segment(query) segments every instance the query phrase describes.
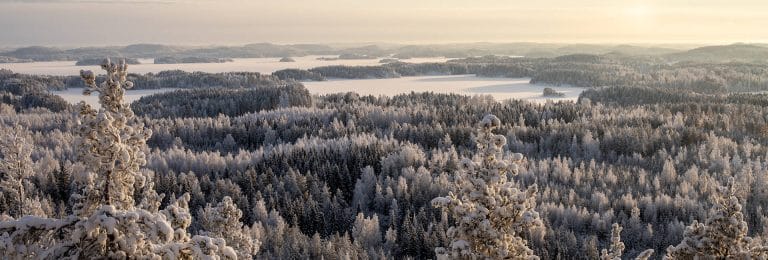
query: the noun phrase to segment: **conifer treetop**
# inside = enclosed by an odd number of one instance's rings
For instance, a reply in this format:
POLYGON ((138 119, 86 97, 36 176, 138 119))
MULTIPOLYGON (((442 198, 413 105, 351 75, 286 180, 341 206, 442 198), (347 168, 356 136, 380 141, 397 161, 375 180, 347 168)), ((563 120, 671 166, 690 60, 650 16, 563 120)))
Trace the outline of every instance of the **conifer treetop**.
POLYGON ((127 80, 127 66, 123 60, 120 64, 112 63, 109 59, 105 59, 101 67, 107 72, 105 80, 99 84, 96 83, 96 75, 90 71, 79 72, 85 83, 84 95, 89 95, 94 92, 98 92, 101 108, 97 111, 89 106, 81 103, 79 112, 80 122, 78 130, 81 138, 80 142, 79 159, 85 163, 93 176, 85 179, 93 179, 95 189, 88 192, 90 197, 82 198, 83 203, 77 207, 79 213, 87 214, 94 210, 96 203, 114 205, 119 209, 129 209, 134 206, 133 195, 135 187, 141 188, 149 180, 139 173, 139 169, 146 164, 146 143, 152 132, 136 120, 133 112, 129 106, 123 102, 124 90, 133 87, 133 83, 127 80))
POLYGON ((439 197, 432 200, 433 206, 442 208, 444 212, 452 216, 456 223, 446 232, 451 241, 448 248, 439 247, 435 249, 438 259, 537 259, 521 235, 534 228, 543 227, 543 223, 535 209, 537 188, 533 185, 524 190, 518 189, 516 184, 507 180, 518 173, 518 162, 522 161, 523 155, 505 153, 503 148, 507 142, 504 136, 491 132, 502 124, 495 115, 486 115, 479 123, 475 140, 477 152, 473 157, 461 159, 459 171, 455 172, 453 190, 446 197, 439 197))
POLYGON ((734 178, 729 178, 727 185, 718 187, 717 192, 713 197, 714 204, 713 209, 713 214, 703 223, 695 221, 685 229, 682 242, 676 246, 669 246, 664 259, 722 258, 727 259, 763 259, 768 258, 768 247, 760 239, 748 237, 748 225, 742 212, 741 203, 736 195, 734 178))

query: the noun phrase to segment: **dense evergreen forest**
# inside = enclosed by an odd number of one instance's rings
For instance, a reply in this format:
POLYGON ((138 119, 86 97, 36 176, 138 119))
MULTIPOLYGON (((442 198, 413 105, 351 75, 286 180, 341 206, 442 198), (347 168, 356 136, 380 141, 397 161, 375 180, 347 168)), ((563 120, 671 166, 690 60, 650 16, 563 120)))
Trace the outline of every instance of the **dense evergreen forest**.
MULTIPOLYGON (((190 222, 180 230, 201 236, 222 237, 242 256, 271 259, 428 259, 447 254, 445 247, 455 244, 461 216, 432 204, 446 206, 457 186, 490 178, 522 197, 531 223, 515 232, 522 240, 523 253, 547 259, 645 258, 652 248, 654 258, 688 259, 697 252, 707 256, 766 257, 768 232, 768 107, 768 95, 741 92, 768 90, 768 66, 756 63, 660 63, 652 59, 607 55, 570 55, 551 58, 516 58, 488 56, 434 64, 391 63, 372 67, 328 67, 278 72, 271 76, 254 73, 193 73, 173 71, 141 75, 123 74, 137 88, 173 87, 186 89, 144 97, 109 118, 127 118, 147 129, 146 144, 130 151, 146 155, 146 165, 137 170, 137 176, 152 176, 154 187, 137 180, 134 199, 140 202, 146 187, 160 197, 155 209, 189 208, 190 222), (486 76, 530 77, 533 82, 591 87, 575 102, 535 104, 517 100, 497 101, 488 96, 415 93, 386 97, 363 96, 353 93, 312 96, 297 80, 331 77, 368 78, 469 73, 486 76), (227 218, 258 244, 246 246, 212 223, 216 210, 234 212, 227 218), (493 158, 515 158, 514 175, 487 170, 487 149, 493 158), (464 179, 459 175, 480 172, 484 178, 464 179)), ((29 174, 15 179, 4 171, 0 209, 7 224, 24 215, 62 219, 81 210, 70 203, 86 181, 78 173, 89 167, 83 159, 81 136, 83 121, 72 113, 88 114, 45 91, 84 84, 79 77, 42 77, 1 71, 0 132, 29 145, 28 160, 29 174), (22 190, 22 197, 6 190, 22 190)), ((12 239, 19 227, 0 224, 0 237, 9 244, 31 242, 12 239)), ((84 74, 85 82, 112 80, 108 77, 84 74)), ((14 158, 4 149, 2 159, 14 158)), ((94 115, 90 120, 108 120, 94 115)))
POLYGON ((671 64, 662 63, 660 59, 637 57, 613 54, 599 55, 575 54, 549 58, 527 58, 500 56, 486 56, 451 60, 445 63, 430 63, 416 64, 400 62, 389 63, 377 66, 329 66, 310 69, 305 71, 292 69, 290 73, 281 71, 274 72, 284 78, 292 78, 298 80, 317 80, 317 75, 327 78, 361 79, 374 78, 389 78, 410 76, 474 74, 478 76, 489 77, 531 78, 531 83, 585 87, 621 86, 634 87, 641 86, 657 88, 670 88, 708 94, 718 94, 730 92, 751 92, 768 90, 768 64, 760 63, 742 63, 736 62, 720 63, 683 62, 671 64))

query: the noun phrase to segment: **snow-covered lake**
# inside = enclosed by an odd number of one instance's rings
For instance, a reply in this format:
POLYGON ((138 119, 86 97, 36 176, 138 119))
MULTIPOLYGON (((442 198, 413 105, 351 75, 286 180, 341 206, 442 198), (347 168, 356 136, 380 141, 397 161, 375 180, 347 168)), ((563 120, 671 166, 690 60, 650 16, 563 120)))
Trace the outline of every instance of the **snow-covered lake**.
MULTIPOLYGON (((497 78, 477 77, 473 75, 457 75, 455 76, 431 76, 409 77, 386 79, 367 79, 357 80, 335 79, 317 82, 303 82, 310 93, 319 95, 337 93, 355 92, 364 95, 380 95, 391 96, 399 94, 416 92, 452 93, 466 95, 491 95, 498 101, 510 99, 523 99, 531 102, 542 103, 550 99, 554 101, 565 100, 575 101, 584 88, 568 87, 557 87, 544 85, 530 84, 528 78, 497 78), (542 92, 545 87, 550 87, 557 91, 566 95, 558 98, 543 97, 542 92)), ((92 105, 98 105, 98 94, 83 97, 81 88, 73 88, 63 91, 52 91, 51 93, 59 95, 73 104, 83 100, 92 105)), ((142 96, 176 90, 173 87, 164 89, 140 90, 127 90, 125 100, 129 103, 139 99, 142 96)))
MULTIPOLYGON (((522 99, 534 102, 544 102, 549 99, 556 100, 576 100, 584 88, 566 87, 551 87, 557 91, 564 93, 564 98, 546 98, 541 96, 543 89, 548 86, 530 84, 528 78, 496 78, 476 77, 472 75, 458 75, 456 76, 427 76, 384 79, 371 79, 355 80, 335 79, 319 82, 303 82, 312 94, 324 94, 346 92, 356 92, 362 95, 395 95, 404 93, 417 92, 452 93, 467 95, 491 95, 497 100, 522 99)), ((364 66, 379 65, 379 59, 361 60, 318 60, 321 56, 294 57, 295 62, 279 62, 279 58, 256 58, 234 59, 234 62, 222 63, 174 64, 153 64, 153 59, 142 59, 138 65, 131 65, 129 70, 134 73, 159 72, 165 70, 203 71, 213 73, 220 72, 243 71, 266 73, 288 68, 308 69, 316 67, 334 65, 364 66)), ((75 66, 75 61, 55 61, 53 62, 12 63, 0 64, 0 68, 8 69, 19 73, 43 75, 79 75, 80 69, 101 70, 96 66, 75 66)), ((83 100, 92 105, 97 104, 97 96, 83 96, 80 89, 71 89, 64 91, 52 91, 73 103, 83 100)), ((126 90, 126 102, 132 102, 145 95, 169 91, 174 89, 157 89, 153 90, 126 90)), ((414 63, 445 62, 447 58, 415 58, 403 61, 414 63)))
MULTIPOLYGON (((133 65, 129 65, 129 72, 134 73, 154 73, 166 70, 181 70, 191 72, 197 71, 213 73, 240 71, 265 73, 268 74, 278 70, 290 68, 303 69, 308 69, 323 66, 337 65, 360 66, 365 66, 380 65, 380 59, 350 60, 319 60, 316 58, 325 57, 333 57, 331 56, 305 56, 303 57, 294 57, 295 62, 279 62, 280 58, 253 58, 233 59, 233 62, 221 63, 201 63, 179 64, 153 64, 153 59, 139 59, 141 64, 133 65)), ((54 61, 50 62, 12 63, 0 64, 0 68, 9 69, 17 73, 41 75, 78 75, 81 69, 96 71, 100 71, 99 66, 75 66, 76 61, 54 61)), ((402 61, 412 63, 445 62, 448 58, 413 58, 402 61)))
MULTIPOLYGON (((51 91, 50 93, 60 96, 70 103, 75 104, 79 103, 80 101, 84 101, 88 104, 95 107, 101 107, 98 103, 98 93, 93 93, 89 96, 85 96, 82 94, 83 88, 71 88, 66 90, 60 91, 51 91)), ((125 96, 124 98, 125 102, 130 103, 144 96, 165 92, 176 90, 176 88, 166 88, 162 89, 134 90, 129 90, 125 91, 125 96)))
POLYGON ((576 101, 579 95, 584 89, 575 87, 559 87, 533 84, 529 84, 530 78, 497 78, 477 77, 473 75, 457 75, 453 76, 428 76, 385 79, 346 80, 336 79, 325 81, 303 83, 312 94, 325 94, 347 92, 354 92, 364 95, 386 95, 390 96, 404 93, 419 92, 452 93, 466 95, 491 95, 498 101, 510 99, 521 99, 533 102, 542 103, 549 99, 554 101, 565 100, 576 101), (542 96, 543 89, 549 87, 566 95, 562 97, 556 98, 542 96))

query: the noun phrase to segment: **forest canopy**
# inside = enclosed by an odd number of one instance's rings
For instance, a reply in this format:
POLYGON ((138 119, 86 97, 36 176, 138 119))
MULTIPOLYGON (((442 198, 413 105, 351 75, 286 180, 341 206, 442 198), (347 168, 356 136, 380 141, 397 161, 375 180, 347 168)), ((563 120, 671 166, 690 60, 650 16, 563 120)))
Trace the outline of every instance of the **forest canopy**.
POLYGON ((169 71, 151 74, 120 74, 119 78, 86 73, 86 85, 77 77, 46 77, 0 71, 3 97, 0 107, 0 132, 6 136, 0 159, 23 167, 2 171, 0 235, 4 245, 45 245, 62 240, 31 239, 20 235, 18 221, 34 219, 42 233, 83 221, 85 214, 124 216, 115 212, 143 212, 141 220, 160 227, 173 216, 181 220, 172 227, 184 236, 153 241, 157 246, 172 243, 219 243, 224 253, 261 258, 433 258, 451 254, 482 255, 518 252, 544 259, 648 258, 670 257, 676 259, 705 256, 761 258, 766 256, 768 157, 768 96, 749 92, 763 90, 765 66, 757 63, 690 63, 660 64, 650 60, 607 55, 574 55, 551 58, 478 57, 433 64, 390 63, 371 67, 325 67, 266 75, 246 72, 212 73, 169 71), (530 103, 518 100, 495 101, 489 96, 419 93, 375 97, 348 93, 312 96, 296 78, 405 76, 435 73, 470 73, 512 77, 525 76, 537 82, 588 87, 575 102, 530 103), (106 141, 102 121, 109 122, 123 134, 153 133, 121 144, 132 158, 145 158, 140 168, 125 169, 135 181, 121 187, 135 196, 123 196, 117 208, 81 211, 73 202, 92 179, 82 177, 100 170, 94 158, 110 149, 83 149, 83 138, 101 144, 106 141), (114 104, 118 112, 99 112, 63 104, 46 90, 80 85, 92 90, 92 83, 111 80, 142 88, 178 87, 183 90, 145 97, 132 104, 114 104), (465 212, 478 213, 471 217, 490 216, 484 230, 511 230, 491 222, 501 216, 513 219, 520 232, 503 232, 494 237, 470 237, 472 225, 460 222, 465 212), (498 194, 514 194, 519 204, 506 204, 492 196, 477 198, 461 187, 486 188, 488 183, 498 194), (500 209, 520 204, 520 218, 506 210, 486 214, 479 208, 455 211, 458 201, 500 209), (500 237, 509 250, 492 252, 472 244, 500 237), (153 203, 140 203, 145 194, 152 194, 153 203), (21 102, 47 96, 44 102, 21 102))

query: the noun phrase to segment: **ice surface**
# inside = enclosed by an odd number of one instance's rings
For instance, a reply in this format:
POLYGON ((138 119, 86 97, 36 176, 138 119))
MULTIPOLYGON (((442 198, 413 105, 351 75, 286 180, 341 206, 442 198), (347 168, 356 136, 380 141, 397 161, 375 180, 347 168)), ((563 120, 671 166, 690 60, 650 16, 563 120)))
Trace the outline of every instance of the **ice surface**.
MULTIPOLYGON (((347 92, 356 92, 362 95, 385 95, 390 96, 404 93, 419 92, 452 93, 466 95, 492 95, 496 100, 521 99, 542 104, 547 100, 568 100, 575 101, 584 88, 568 87, 555 87, 544 85, 530 84, 528 78, 494 78, 476 77, 472 75, 460 75, 456 76, 427 76, 386 79, 343 80, 335 79, 318 82, 302 82, 312 94, 325 94, 347 92), (551 87, 557 91, 566 94, 562 97, 543 97, 542 92, 545 87, 551 87)), ((51 91, 51 93, 61 96, 69 102, 75 104, 83 100, 90 105, 98 107, 98 93, 94 93, 90 96, 83 96, 81 88, 73 88, 63 91, 51 91)), ((136 90, 126 90, 124 100, 129 103, 137 100, 142 96, 176 90, 172 87, 162 89, 136 90)))
POLYGON ((331 79, 327 81, 315 82, 304 82, 304 84, 312 94, 325 94, 345 92, 356 92, 362 95, 385 95, 390 96, 404 93, 419 92, 452 93, 466 95, 491 95, 498 101, 510 99, 521 99, 543 104, 547 100, 568 100, 575 101, 584 88, 570 87, 556 87, 529 83, 530 78, 497 78, 477 77, 473 75, 458 75, 454 76, 432 76, 410 77, 387 79, 371 79, 353 80, 331 79), (565 94, 563 97, 543 97, 542 92, 547 86, 565 94))
MULTIPOLYGON (((83 88, 71 88, 61 91, 52 91, 49 93, 61 96, 63 98, 68 102, 75 104, 79 103, 80 101, 84 101, 93 107, 100 107, 99 102, 99 93, 93 93, 88 96, 83 95, 83 88)), ((162 89, 129 90, 125 90, 124 101, 127 103, 131 103, 136 100, 137 100, 143 96, 176 90, 175 88, 164 88, 162 89)))

